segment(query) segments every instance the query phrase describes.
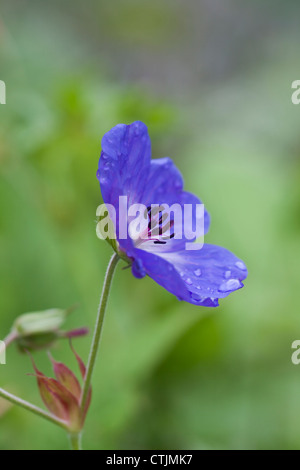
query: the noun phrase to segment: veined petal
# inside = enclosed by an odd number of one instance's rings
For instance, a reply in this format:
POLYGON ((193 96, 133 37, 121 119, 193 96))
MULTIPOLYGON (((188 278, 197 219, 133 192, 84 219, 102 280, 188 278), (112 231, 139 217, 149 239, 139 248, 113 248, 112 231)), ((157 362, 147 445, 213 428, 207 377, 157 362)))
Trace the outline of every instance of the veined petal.
POLYGON ((197 305, 209 302, 214 306, 218 305, 217 299, 226 297, 232 292, 243 287, 242 281, 246 278, 248 273, 245 264, 232 253, 224 248, 213 245, 205 244, 201 250, 191 251, 187 250, 179 252, 169 253, 163 254, 164 258, 173 264, 187 286, 189 291, 189 298, 184 299, 197 305))
POLYGON ((171 159, 167 157, 151 160, 149 171, 146 184, 143 190, 141 202, 147 206, 151 204, 157 204, 164 203, 171 204, 175 202, 180 194, 183 190, 184 183, 182 175, 171 159))
MULTIPOLYGON (((143 203, 146 207, 152 204, 166 204, 171 207, 174 204, 179 204, 183 209, 185 204, 189 204, 194 207, 198 204, 202 204, 198 197, 191 193, 184 191, 183 190, 184 183, 182 175, 171 159, 166 157, 166 158, 151 160, 150 169, 147 182, 144 188, 141 203, 143 203)), ((210 222, 210 217, 206 210, 204 212, 204 234, 208 233, 210 222)), ((178 244, 178 240, 174 240, 173 245, 178 244)))
POLYGON ((129 125, 121 124, 117 125, 105 134, 102 140, 102 151, 97 176, 99 180, 102 194, 104 202, 115 205, 118 201, 119 196, 129 196, 128 204, 139 202, 148 174, 151 155, 151 142, 148 133, 147 126, 143 123, 138 121, 129 125))
MULTIPOLYGON (((100 183, 101 191, 104 202, 113 206, 118 217, 119 207, 119 196, 127 196, 128 200, 128 206, 140 201, 142 193, 146 183, 149 171, 151 152, 151 143, 146 125, 138 121, 129 125, 121 124, 117 125, 104 135, 102 142, 102 150, 97 173, 97 177, 100 183)), ((117 236, 119 232, 119 222, 117 216, 116 227, 117 236)), ((122 239, 121 243, 126 247, 126 241, 122 239)))
MULTIPOLYGON (((98 168, 97 177, 100 183, 101 191, 104 202, 113 206, 116 212, 116 234, 119 235, 119 222, 118 218, 119 210, 119 196, 126 196, 128 205, 139 202, 148 176, 151 156, 151 143, 146 125, 138 121, 129 125, 121 124, 117 125, 105 134, 102 140, 102 150, 98 168)), ((132 240, 128 238, 119 240, 120 246, 126 251, 132 248, 132 240)))
POLYGON ((218 299, 228 296, 232 292, 244 286, 242 282, 247 276, 247 269, 243 262, 233 254, 224 248, 212 245, 205 244, 201 250, 191 251, 186 250, 178 252, 165 252, 154 254, 149 252, 139 253, 144 250, 138 250, 137 255, 144 269, 148 275, 165 288, 179 298, 188 302, 198 305, 215 307, 218 306, 218 299), (157 258, 163 259, 164 263, 159 262, 157 258))
POLYGON ((137 248, 135 251, 136 258, 140 261, 134 263, 134 269, 132 269, 133 275, 138 278, 142 277, 146 274, 167 290, 178 297, 181 300, 189 296, 189 291, 183 282, 178 271, 176 270, 175 266, 162 256, 149 252, 137 248))

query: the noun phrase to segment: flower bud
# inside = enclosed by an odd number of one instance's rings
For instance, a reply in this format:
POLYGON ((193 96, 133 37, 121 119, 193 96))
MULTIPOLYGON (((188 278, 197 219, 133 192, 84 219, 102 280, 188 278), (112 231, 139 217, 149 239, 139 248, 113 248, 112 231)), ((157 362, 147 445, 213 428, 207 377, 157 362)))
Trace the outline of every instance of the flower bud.
POLYGON ((27 313, 20 316, 14 322, 11 334, 21 351, 26 350, 31 351, 39 349, 49 348, 56 339, 66 337, 68 338, 85 335, 89 332, 86 328, 82 328, 65 332, 60 329, 69 314, 74 308, 68 309, 51 309, 39 312, 27 313))
MULTIPOLYGON (((91 399, 91 390, 90 388, 86 408, 81 412, 81 402, 82 388, 75 374, 64 364, 56 361, 50 356, 54 372, 56 379, 45 376, 36 366, 34 360, 31 358, 35 372, 35 376, 37 379, 38 386, 41 397, 45 405, 51 414, 65 422, 70 432, 78 432, 83 428, 85 417, 89 407, 91 399)), ((86 370, 84 363, 75 351, 71 346, 73 352, 76 358, 82 377, 84 378, 86 370)))

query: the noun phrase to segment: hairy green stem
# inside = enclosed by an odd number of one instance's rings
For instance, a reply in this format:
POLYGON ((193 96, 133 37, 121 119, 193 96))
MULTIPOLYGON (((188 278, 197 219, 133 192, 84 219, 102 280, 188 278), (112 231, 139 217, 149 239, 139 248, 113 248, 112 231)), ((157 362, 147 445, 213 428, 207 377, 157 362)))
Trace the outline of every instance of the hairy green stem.
POLYGON ((70 433, 69 435, 71 447, 72 450, 81 450, 81 434, 80 432, 78 433, 70 433))
POLYGON ((61 420, 30 403, 8 392, 1 388, 0 389, 0 397, 1 397, 9 401, 14 404, 19 406, 35 414, 36 415, 45 419, 65 429, 67 429, 67 424, 62 420, 61 420))
POLYGON ((104 283, 98 310, 96 323, 92 342, 89 357, 84 381, 81 398, 81 412, 83 413, 85 409, 86 405, 94 367, 100 342, 103 325, 104 318, 111 285, 115 269, 117 264, 119 260, 119 255, 115 253, 112 257, 110 261, 107 269, 104 283))

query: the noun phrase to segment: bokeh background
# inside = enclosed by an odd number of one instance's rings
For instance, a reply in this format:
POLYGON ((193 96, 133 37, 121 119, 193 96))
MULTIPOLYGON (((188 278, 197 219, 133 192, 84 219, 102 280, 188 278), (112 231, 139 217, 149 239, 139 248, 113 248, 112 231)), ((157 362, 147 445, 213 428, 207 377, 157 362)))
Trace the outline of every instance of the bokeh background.
MULTIPOLYGON (((218 309, 201 308, 180 302, 149 279, 135 280, 129 270, 118 269, 106 317, 105 330, 94 378, 94 396, 84 435, 84 447, 90 449, 300 449, 300 368, 291 363, 291 343, 300 337, 300 251, 299 246, 300 224, 300 107, 291 104, 291 82, 299 78, 299 1, 174 0, 54 1, 2 0, 0 16, 0 79, 7 83, 7 105, 0 105, 0 339, 7 334, 14 319, 21 313, 80 303, 78 309, 68 320, 67 327, 93 326, 102 283, 111 248, 95 236, 95 209, 102 201, 96 175, 101 136, 115 124, 143 120, 148 126, 153 143, 153 157, 171 156, 182 171, 188 190, 200 195, 213 219, 206 241, 227 247, 245 261, 250 271, 244 288, 223 301, 218 309)), ((69 445, 62 431, 20 409, 0 402, 0 449, 63 449, 69 445)), ((0 366, 0 386, 42 406, 34 378, 26 375, 31 369, 30 361, 13 346, 8 350, 7 365, 0 366)), ((60 342, 53 350, 54 357, 76 367, 66 342, 60 342)), ((51 375, 51 369, 45 351, 34 354, 39 368, 51 375)), ((88 354, 90 338, 77 339, 75 346, 85 360, 88 354)))

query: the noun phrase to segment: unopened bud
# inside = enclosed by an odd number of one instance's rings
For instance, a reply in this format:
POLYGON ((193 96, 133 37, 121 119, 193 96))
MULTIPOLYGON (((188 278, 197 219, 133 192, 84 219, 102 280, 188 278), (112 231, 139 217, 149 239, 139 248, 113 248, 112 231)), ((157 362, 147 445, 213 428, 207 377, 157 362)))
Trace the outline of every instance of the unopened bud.
MULTIPOLYGON (((38 370, 33 359, 32 361, 39 390, 42 400, 52 415, 57 417, 65 422, 69 430, 73 432, 77 432, 81 430, 91 401, 91 388, 89 389, 87 403, 84 410, 81 410, 81 404, 82 388, 76 376, 65 364, 56 361, 50 356, 56 378, 47 377, 42 372, 38 370)), ((85 365, 71 345, 71 347, 79 367, 82 379, 84 379, 86 372, 85 365)))
POLYGON ((26 350, 30 351, 40 349, 49 348, 56 339, 64 337, 71 338, 71 337, 82 336, 88 333, 88 331, 85 327, 67 332, 60 330, 68 315, 74 308, 70 309, 51 309, 43 311, 23 314, 16 319, 13 325, 11 334, 14 336, 14 340, 22 351, 26 350))

